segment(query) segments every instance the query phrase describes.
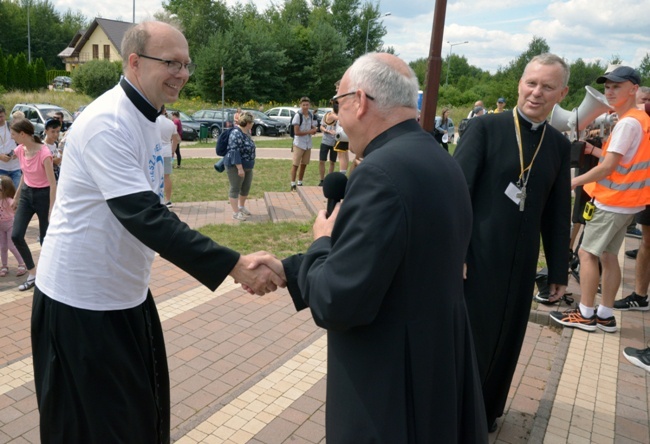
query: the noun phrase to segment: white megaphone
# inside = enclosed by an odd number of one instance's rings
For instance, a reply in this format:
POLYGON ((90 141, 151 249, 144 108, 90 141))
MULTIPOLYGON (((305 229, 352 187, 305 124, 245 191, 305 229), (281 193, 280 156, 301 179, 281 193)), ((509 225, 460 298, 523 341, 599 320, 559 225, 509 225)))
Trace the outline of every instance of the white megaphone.
POLYGON ((569 131, 574 131, 578 132, 584 130, 597 117, 603 113, 613 110, 609 105, 604 95, 590 86, 584 86, 587 92, 585 97, 579 107, 570 111, 566 111, 556 104, 553 109, 550 121, 551 126, 562 132, 569 131))
POLYGON ((611 128, 615 124, 617 119, 617 115, 615 114, 604 113, 598 117, 594 120, 593 125, 594 129, 598 128, 599 132, 599 136, 602 138, 604 134, 605 127, 611 128))

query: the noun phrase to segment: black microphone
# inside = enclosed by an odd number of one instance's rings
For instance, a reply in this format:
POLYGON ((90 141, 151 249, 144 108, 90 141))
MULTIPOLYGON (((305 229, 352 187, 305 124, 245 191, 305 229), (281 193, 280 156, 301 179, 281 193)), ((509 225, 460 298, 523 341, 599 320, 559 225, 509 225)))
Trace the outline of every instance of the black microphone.
POLYGON ((326 217, 329 218, 337 203, 343 199, 345 193, 346 185, 348 180, 346 175, 340 172, 329 173, 324 179, 323 184, 323 195, 328 199, 326 217))

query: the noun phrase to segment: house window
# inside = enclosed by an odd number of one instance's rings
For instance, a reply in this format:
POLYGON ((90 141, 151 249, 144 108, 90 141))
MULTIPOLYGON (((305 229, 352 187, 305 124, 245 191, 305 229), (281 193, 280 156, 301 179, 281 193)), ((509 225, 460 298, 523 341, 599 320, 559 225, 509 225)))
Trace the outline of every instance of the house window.
POLYGON ((94 43, 92 47, 93 51, 93 59, 99 59, 99 45, 95 44, 94 43))
POLYGON ((104 59, 110 60, 110 45, 104 45, 104 59))

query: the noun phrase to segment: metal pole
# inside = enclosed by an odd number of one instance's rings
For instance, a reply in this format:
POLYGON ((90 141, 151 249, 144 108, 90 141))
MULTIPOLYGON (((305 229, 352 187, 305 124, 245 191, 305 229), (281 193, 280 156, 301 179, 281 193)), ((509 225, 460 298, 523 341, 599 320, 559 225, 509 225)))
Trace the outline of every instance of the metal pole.
POLYGON ((133 0, 133 16, 132 23, 136 24, 135 23, 135 0, 133 0))
POLYGON ((369 19, 367 23, 366 37, 365 42, 365 49, 364 54, 368 52, 368 48, 369 30, 370 24, 371 22, 380 19, 378 18, 386 17, 391 15, 391 12, 383 13, 380 17, 374 18, 369 19))
POLYGON ((448 59, 448 66, 446 75, 446 79, 445 86, 447 86, 450 68, 451 61, 451 57, 453 46, 460 45, 464 44, 469 43, 468 41, 451 44, 449 41, 447 42, 450 46, 450 47, 448 59))
POLYGON ((28 63, 31 63, 31 41, 30 20, 30 1, 28 0, 27 5, 27 17, 28 45, 28 63))

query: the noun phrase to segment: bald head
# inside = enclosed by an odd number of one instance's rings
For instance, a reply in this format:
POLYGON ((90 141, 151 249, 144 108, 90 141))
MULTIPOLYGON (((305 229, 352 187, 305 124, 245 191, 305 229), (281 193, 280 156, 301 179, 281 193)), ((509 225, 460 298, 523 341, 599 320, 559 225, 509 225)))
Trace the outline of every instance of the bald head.
POLYGON ((126 72, 129 62, 129 56, 132 54, 146 54, 148 44, 153 39, 155 41, 161 37, 172 35, 180 36, 184 41, 185 39, 181 32, 176 28, 167 23, 161 22, 151 21, 140 23, 130 28, 125 34, 122 41, 121 48, 123 71, 126 72))
POLYGON ((339 101, 339 120, 350 140, 350 148, 356 155, 361 155, 370 141, 383 131, 403 121, 416 118, 419 83, 414 72, 404 61, 393 55, 385 53, 369 53, 356 60, 343 76, 338 92, 341 97, 339 101))

